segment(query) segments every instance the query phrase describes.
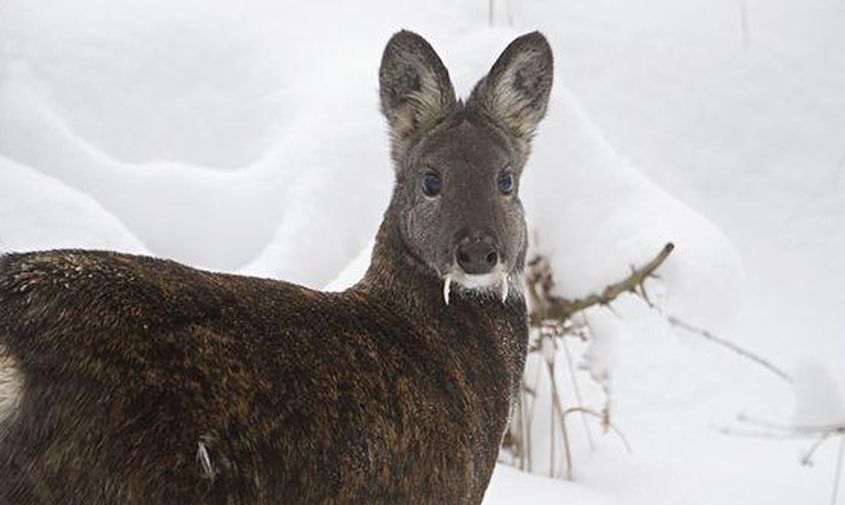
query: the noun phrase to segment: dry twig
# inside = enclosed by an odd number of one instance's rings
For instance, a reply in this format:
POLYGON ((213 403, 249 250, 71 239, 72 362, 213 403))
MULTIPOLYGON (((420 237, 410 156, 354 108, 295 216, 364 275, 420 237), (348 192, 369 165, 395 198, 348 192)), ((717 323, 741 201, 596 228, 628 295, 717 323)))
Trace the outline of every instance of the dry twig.
MULTIPOLYGON (((608 286, 600 293, 592 294, 582 298, 572 300, 552 295, 546 290, 545 300, 539 294, 529 278, 529 292, 532 298, 537 304, 534 311, 531 315, 531 322, 537 326, 545 320, 554 319, 563 321, 569 319, 576 313, 596 305, 608 306, 620 295, 627 292, 640 295, 647 299, 644 284, 647 279, 655 277, 654 272, 667 258, 674 248, 673 243, 667 243, 661 250, 655 258, 639 268, 632 268, 632 272, 626 279, 608 286)), ((544 281, 548 285, 552 284, 548 281, 544 281)))
POLYGON ((633 452, 632 448, 627 439, 618 427, 611 423, 608 416, 582 407, 572 407, 564 411, 564 416, 573 413, 579 412, 582 414, 597 417, 606 428, 614 432, 619 437, 629 454, 633 452))
POLYGON ((699 328, 688 323, 674 316, 670 315, 665 319, 673 326, 681 329, 689 333, 697 335, 706 339, 718 345, 728 349, 762 366, 782 379, 789 383, 793 382, 792 378, 784 371, 767 360, 747 350, 740 347, 732 342, 717 335, 705 329, 699 328))
POLYGON ((845 456, 845 434, 840 437, 840 443, 835 470, 833 490, 832 492, 831 505, 836 505, 837 501, 839 486, 842 477, 843 463, 843 459, 845 456))

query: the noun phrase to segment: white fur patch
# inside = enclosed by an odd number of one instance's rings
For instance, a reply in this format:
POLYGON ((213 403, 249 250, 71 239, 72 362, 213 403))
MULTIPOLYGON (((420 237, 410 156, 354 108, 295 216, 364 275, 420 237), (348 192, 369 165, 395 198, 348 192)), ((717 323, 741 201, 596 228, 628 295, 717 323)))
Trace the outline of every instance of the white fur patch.
POLYGON ((206 478, 213 480, 217 476, 217 472, 212 462, 206 446, 206 441, 209 437, 207 435, 202 437, 198 444, 196 458, 206 478))
MULTIPOLYGON (((448 284, 453 282, 459 285, 466 290, 478 292, 496 292, 503 303, 505 303, 514 286, 514 281, 513 277, 505 272, 500 265, 492 272, 480 275, 474 274, 469 274, 458 268, 454 269, 446 278, 446 283, 444 286, 444 295, 447 306, 449 304, 448 291, 448 284)), ((517 284, 516 288, 521 287, 517 284)), ((517 292, 521 292, 518 288, 517 292)))
POLYGON ((498 288, 501 282, 502 274, 498 272, 491 272, 486 274, 476 275, 467 274, 459 269, 452 273, 452 280, 466 288, 472 290, 481 290, 493 288, 498 288))
POLYGON ((4 346, 0 343, 0 421, 11 415, 14 411, 22 390, 22 382, 20 374, 12 358, 8 355, 4 346))

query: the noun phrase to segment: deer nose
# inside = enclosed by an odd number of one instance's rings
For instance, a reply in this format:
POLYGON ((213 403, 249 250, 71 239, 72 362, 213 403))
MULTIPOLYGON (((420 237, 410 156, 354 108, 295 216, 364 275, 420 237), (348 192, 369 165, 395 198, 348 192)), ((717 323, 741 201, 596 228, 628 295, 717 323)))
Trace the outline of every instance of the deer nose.
POLYGON ((463 270, 469 274, 482 274, 489 273, 498 262, 498 255, 493 246, 484 241, 478 240, 462 244, 458 248, 456 254, 458 263, 463 270))

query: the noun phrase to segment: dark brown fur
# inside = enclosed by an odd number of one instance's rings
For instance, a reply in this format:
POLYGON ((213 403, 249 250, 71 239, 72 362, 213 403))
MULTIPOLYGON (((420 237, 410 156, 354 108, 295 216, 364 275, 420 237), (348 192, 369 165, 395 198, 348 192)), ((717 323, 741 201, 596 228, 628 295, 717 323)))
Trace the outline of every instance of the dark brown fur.
POLYGON ((510 399, 522 369, 526 338, 525 301, 513 296, 506 307, 493 297, 481 300, 457 295, 448 307, 441 302, 441 284, 405 255, 395 241, 392 220, 383 224, 376 260, 363 282, 343 294, 321 293, 286 283, 199 271, 168 261, 106 252, 60 251, 7 256, 0 277, 0 327, 6 346, 25 376, 23 395, 15 416, 8 420, 0 447, 0 503, 230 504, 343 503, 479 503, 491 473, 506 422, 510 399), (216 475, 208 477, 196 457, 199 442, 205 441, 216 475))

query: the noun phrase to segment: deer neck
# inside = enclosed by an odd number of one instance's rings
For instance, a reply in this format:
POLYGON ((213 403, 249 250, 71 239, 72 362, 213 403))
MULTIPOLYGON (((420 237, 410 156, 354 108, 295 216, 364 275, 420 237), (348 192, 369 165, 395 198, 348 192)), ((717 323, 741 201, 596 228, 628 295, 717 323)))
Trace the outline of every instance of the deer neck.
POLYGON ((444 294, 444 281, 431 266, 425 263, 410 251, 402 237, 396 212, 393 208, 389 208, 378 232, 370 265, 363 279, 354 289, 371 295, 382 304, 400 307, 424 308, 436 314, 443 314, 463 306, 483 310, 487 315, 495 318, 499 312, 504 317, 525 313, 525 302, 519 275, 512 275, 507 300, 503 302, 494 293, 483 296, 474 295, 464 292, 457 286, 453 285, 448 306, 444 294))

